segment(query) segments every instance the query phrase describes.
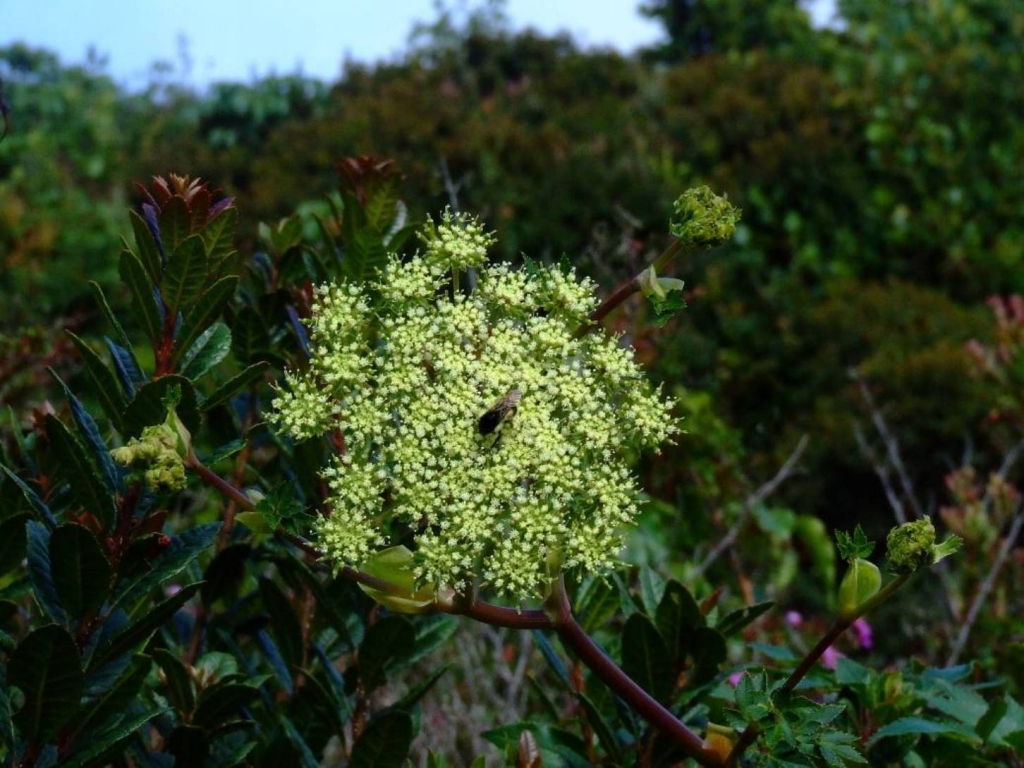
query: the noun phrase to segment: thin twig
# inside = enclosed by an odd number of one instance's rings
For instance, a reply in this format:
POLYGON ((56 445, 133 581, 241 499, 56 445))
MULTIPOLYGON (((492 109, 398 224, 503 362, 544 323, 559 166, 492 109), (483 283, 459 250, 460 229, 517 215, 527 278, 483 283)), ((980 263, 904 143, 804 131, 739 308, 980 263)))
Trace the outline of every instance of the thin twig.
POLYGON ((1003 541, 986 577, 979 588, 963 622, 946 664, 951 667, 956 664, 965 646, 974 624, 982 607, 993 588, 998 575, 1009 556, 1024 524, 1024 503, 1018 503, 1011 526, 1003 541))
POLYGON ((696 569, 696 576, 702 575, 736 540, 743 525, 757 506, 774 493, 777 489, 792 473, 808 444, 810 439, 804 434, 796 447, 777 472, 771 479, 762 485, 744 501, 742 511, 729 530, 721 540, 708 554, 696 569))
POLYGON ((891 483, 888 467, 879 460, 878 456, 867 441, 859 425, 854 423, 853 430, 855 438, 862 453, 869 462, 882 485, 887 499, 896 519, 897 523, 901 525, 907 523, 907 516, 903 506, 891 483))

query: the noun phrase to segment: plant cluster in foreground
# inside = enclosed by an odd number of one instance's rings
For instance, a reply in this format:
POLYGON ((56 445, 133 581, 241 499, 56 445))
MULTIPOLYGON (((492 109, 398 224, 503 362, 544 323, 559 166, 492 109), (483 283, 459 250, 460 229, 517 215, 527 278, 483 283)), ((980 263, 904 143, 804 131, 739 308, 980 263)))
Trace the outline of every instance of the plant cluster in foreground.
POLYGON ((321 472, 330 487, 331 514, 319 523, 319 543, 336 563, 360 566, 378 549, 409 533, 415 540, 414 572, 419 583, 463 591, 479 580, 505 595, 520 598, 538 596, 563 567, 595 571, 611 565, 622 544, 622 531, 637 513, 637 486, 628 466, 631 448, 655 448, 676 432, 669 403, 647 382, 630 349, 606 334, 576 335, 596 305, 593 284, 551 266, 517 270, 506 264, 483 266, 491 239, 473 219, 447 214, 439 225, 427 227, 424 252, 404 262, 393 256, 372 284, 320 286, 308 326, 311 338, 309 368, 287 373, 287 386, 275 399, 275 424, 299 440, 337 429, 343 434, 346 451, 321 472), (498 400, 515 389, 522 393, 513 418, 505 418, 492 434, 480 434, 479 419, 498 400), (453 289, 451 276, 470 267, 478 267, 477 287, 470 296, 453 289))

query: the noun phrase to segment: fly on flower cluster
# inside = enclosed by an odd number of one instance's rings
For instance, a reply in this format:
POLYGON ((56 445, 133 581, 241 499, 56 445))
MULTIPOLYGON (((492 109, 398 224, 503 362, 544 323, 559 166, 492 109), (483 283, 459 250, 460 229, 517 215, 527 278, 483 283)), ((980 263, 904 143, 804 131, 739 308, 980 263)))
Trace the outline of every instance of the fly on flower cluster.
POLYGON ((490 409, 481 416, 478 422, 478 430, 481 435, 488 435, 494 432, 507 418, 510 422, 514 416, 523 393, 517 389, 512 389, 495 403, 490 409))

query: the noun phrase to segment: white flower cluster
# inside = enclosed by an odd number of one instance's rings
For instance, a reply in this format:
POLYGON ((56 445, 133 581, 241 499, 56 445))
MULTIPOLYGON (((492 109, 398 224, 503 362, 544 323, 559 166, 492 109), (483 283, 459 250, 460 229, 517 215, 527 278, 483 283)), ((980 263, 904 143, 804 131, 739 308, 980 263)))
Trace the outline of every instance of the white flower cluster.
POLYGON ((423 583, 460 591, 477 582, 516 598, 537 597, 558 566, 593 571, 612 565, 622 543, 623 528, 636 516, 637 487, 628 465, 629 446, 654 448, 677 432, 668 402, 653 389, 620 341, 599 332, 575 339, 574 334, 596 305, 592 284, 550 267, 527 272, 502 264, 479 268, 478 289, 468 297, 450 291, 438 252, 467 254, 491 239, 474 220, 448 218, 427 241, 427 254, 402 263, 394 257, 371 286, 331 286, 318 291, 311 324, 313 345, 309 369, 287 374, 287 387, 276 400, 275 422, 298 439, 335 427, 343 431, 347 453, 323 472, 331 490, 332 514, 320 523, 320 543, 335 562, 357 566, 390 538, 411 537, 417 578, 423 583), (523 393, 515 411, 490 434, 480 434, 479 418, 512 389, 523 393))

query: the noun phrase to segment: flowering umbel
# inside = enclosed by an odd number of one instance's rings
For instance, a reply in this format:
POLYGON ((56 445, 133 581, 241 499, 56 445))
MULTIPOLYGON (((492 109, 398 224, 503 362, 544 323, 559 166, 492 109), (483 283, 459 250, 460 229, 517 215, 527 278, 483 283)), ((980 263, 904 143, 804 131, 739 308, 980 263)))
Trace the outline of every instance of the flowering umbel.
POLYGON ((336 428, 343 433, 346 452, 321 471, 331 490, 331 514, 319 523, 319 543, 336 563, 358 566, 383 546, 400 543, 398 531, 412 537, 414 573, 419 584, 461 591, 478 582, 517 599, 542 595, 546 583, 564 567, 594 571, 613 564, 626 527, 637 513, 637 487, 628 462, 635 448, 655 448, 677 432, 668 403, 647 381, 630 349, 606 334, 575 334, 596 305, 593 283, 551 267, 517 270, 506 264, 484 266, 483 254, 494 239, 471 218, 446 216, 439 227, 427 226, 424 253, 404 262, 393 256, 372 283, 321 286, 308 325, 312 342, 308 369, 286 373, 286 384, 275 401, 277 427, 301 440, 336 428), (513 390, 521 394, 511 415, 485 435, 479 428, 480 416, 513 390), (467 296, 451 288, 450 275, 471 266, 478 268, 477 290, 467 296))

